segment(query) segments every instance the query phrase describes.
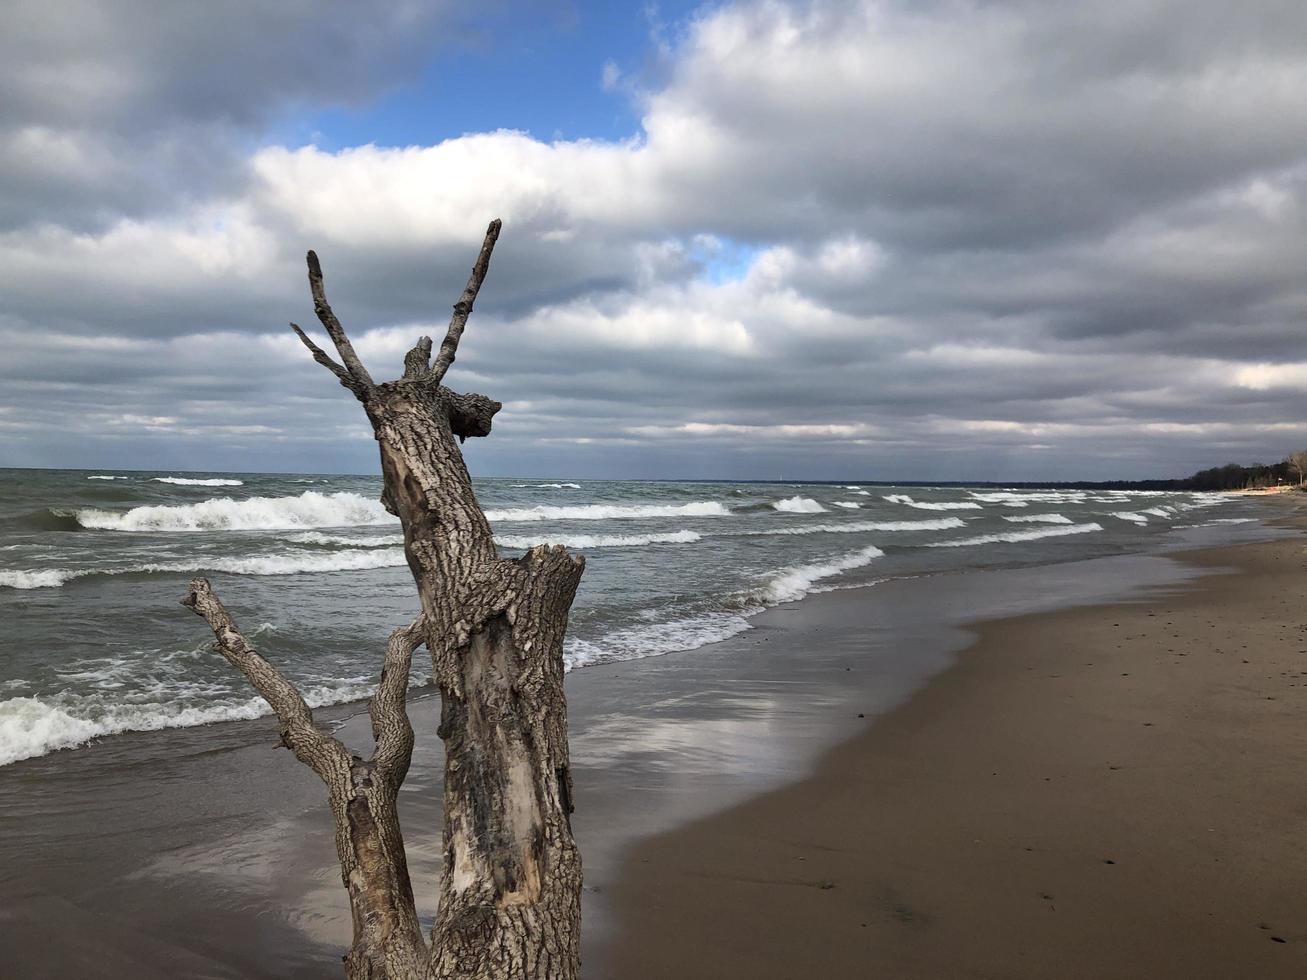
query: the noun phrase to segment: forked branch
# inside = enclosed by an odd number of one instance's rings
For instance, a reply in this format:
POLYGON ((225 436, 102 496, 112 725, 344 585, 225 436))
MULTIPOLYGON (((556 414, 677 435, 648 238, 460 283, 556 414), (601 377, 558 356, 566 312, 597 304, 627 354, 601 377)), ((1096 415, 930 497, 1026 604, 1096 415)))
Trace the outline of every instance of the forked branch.
POLYGON ((322 273, 318 257, 311 249, 307 254, 308 275, 316 313, 325 330, 331 338, 346 369, 355 380, 366 388, 372 387, 374 382, 354 350, 349 339, 326 299, 322 273))
POLYGON ((501 219, 494 219, 489 225, 480 251, 465 289, 455 307, 447 331, 431 370, 431 380, 439 384, 454 361, 460 339, 473 308, 474 302, 488 271, 491 256, 501 228, 501 219))

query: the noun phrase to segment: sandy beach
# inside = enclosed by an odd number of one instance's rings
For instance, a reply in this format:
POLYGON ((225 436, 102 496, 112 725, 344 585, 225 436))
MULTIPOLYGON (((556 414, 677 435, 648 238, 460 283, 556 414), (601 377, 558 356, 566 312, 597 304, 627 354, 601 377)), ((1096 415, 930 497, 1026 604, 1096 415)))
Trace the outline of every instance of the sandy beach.
MULTIPOLYGON (((631 980, 673 977, 1118 978, 1297 978, 1307 975, 1307 849, 1302 840, 1307 794, 1301 775, 1307 756, 1307 633, 1301 601, 1305 574, 1302 537, 1182 555, 1182 561, 1218 571, 1166 595, 990 622, 956 664, 908 702, 826 756, 812 778, 639 846, 625 860, 614 897, 622 926, 606 976, 631 980)), ((1294 527, 1304 525, 1296 499, 1277 501, 1294 527)))

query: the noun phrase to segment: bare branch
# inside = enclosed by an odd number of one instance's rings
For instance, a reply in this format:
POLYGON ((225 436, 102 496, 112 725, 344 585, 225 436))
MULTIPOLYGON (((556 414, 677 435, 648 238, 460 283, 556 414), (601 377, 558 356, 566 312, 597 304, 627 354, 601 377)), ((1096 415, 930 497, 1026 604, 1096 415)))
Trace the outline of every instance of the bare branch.
POLYGON ((411 350, 405 356, 405 368, 403 378, 409 380, 424 380, 428 377, 430 370, 430 361, 432 346, 432 339, 428 336, 422 336, 411 350))
POLYGON ((336 375, 342 385, 360 395, 364 389, 348 371, 329 356, 295 323, 291 321, 290 325, 299 338, 312 354, 314 360, 336 375))
POLYGON ((330 784, 348 776, 350 763, 348 752, 339 741, 316 729, 311 711, 294 685, 252 647, 237 628, 229 613, 213 591, 207 579, 197 578, 191 582, 190 591, 181 602, 207 621, 217 640, 217 648, 230 663, 241 671, 274 711, 281 724, 283 740, 296 756, 330 784))
POLYGON ((487 273, 491 256, 501 228, 501 219, 495 219, 489 225, 479 254, 464 292, 454 307, 454 311, 431 372, 432 380, 439 383, 455 359, 457 348, 468 319, 472 311, 474 302, 487 273))
POLYGON ((368 388, 374 386, 370 375, 355 352, 349 339, 326 299, 321 268, 316 252, 310 250, 307 254, 308 275, 316 314, 332 340, 345 367, 358 383, 368 388))
POLYGON ((425 618, 421 614, 411 625, 394 630, 388 640, 380 682, 376 692, 368 705, 376 747, 373 763, 374 771, 397 789, 406 776, 414 743, 414 734, 407 714, 406 697, 412 654, 425 640, 425 618))

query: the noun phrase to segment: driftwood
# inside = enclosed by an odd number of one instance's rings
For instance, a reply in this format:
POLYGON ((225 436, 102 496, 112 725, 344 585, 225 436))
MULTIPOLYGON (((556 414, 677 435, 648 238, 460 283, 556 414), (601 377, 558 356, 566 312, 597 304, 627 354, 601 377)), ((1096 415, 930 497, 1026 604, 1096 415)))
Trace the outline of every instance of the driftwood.
POLYGON ((419 619, 390 635, 378 688, 369 706, 376 749, 366 762, 316 727, 310 710, 295 687, 245 640, 206 580, 196 579, 183 602, 209 623, 221 654, 247 677, 278 716, 283 742, 327 784, 341 871, 353 913, 354 941, 344 963, 349 980, 574 980, 579 970, 581 862, 570 828, 572 799, 561 644, 585 560, 559 547, 535 547, 516 560, 500 559, 456 441, 488 434, 500 404, 480 394, 460 394, 442 386, 490 263, 501 225, 493 221, 433 362, 431 339, 423 336, 406 356, 401 379, 374 383, 327 301, 318 256, 307 253, 309 281, 316 313, 340 360, 333 359, 297 325, 290 324, 315 359, 361 401, 379 443, 384 484, 382 503, 401 520, 407 559, 422 603, 419 619), (414 740, 405 701, 411 655, 425 643, 441 698, 440 736, 445 742, 444 859, 435 924, 428 944, 421 933, 395 804, 408 768, 414 740))

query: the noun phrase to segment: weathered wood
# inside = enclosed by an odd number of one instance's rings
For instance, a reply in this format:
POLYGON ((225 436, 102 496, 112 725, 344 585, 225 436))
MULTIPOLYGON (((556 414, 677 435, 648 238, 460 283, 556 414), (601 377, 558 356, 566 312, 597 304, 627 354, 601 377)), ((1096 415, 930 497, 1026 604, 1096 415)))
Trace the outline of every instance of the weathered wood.
POLYGON ((343 363, 338 363, 292 323, 309 352, 360 400, 374 429, 384 480, 382 503, 402 521, 405 552, 422 605, 419 621, 391 636, 379 689, 370 706, 377 749, 365 763, 313 727, 311 713, 289 683, 243 641, 204 581, 198 579, 187 602, 209 621, 224 653, 267 698, 281 720, 289 745, 327 781, 342 872, 354 911, 355 941, 345 961, 347 977, 397 980, 575 980, 579 970, 581 862, 571 831, 572 792, 561 647, 584 560, 560 547, 535 547, 518 559, 500 559, 457 443, 488 434, 501 404, 481 394, 455 392, 441 385, 456 352, 499 234, 499 220, 492 222, 433 365, 431 338, 422 336, 407 355, 400 380, 374 383, 326 300, 321 267, 314 252, 308 252, 309 279, 316 312, 343 363), (445 744, 444 861, 435 925, 428 945, 420 935, 394 802, 411 756, 413 737, 404 702, 411 652, 425 641, 442 702, 439 734, 445 744))

